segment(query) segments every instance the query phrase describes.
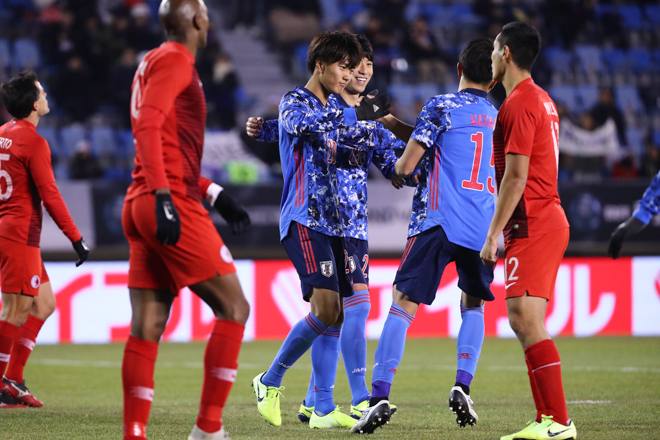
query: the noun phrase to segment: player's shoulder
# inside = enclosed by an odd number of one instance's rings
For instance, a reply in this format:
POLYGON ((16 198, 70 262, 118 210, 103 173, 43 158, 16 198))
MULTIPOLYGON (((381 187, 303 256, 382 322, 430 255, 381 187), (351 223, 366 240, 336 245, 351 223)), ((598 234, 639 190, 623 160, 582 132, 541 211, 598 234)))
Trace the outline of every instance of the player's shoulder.
POLYGON ((194 65, 194 58, 184 47, 183 51, 178 43, 171 43, 164 43, 160 46, 149 51, 144 58, 144 62, 148 64, 150 68, 171 66, 180 68, 194 65))
POLYGON ((300 87, 296 87, 295 89, 290 91, 283 95, 280 106, 285 108, 293 105, 297 106, 301 104, 311 107, 313 106, 313 101, 315 98, 305 89, 300 87))

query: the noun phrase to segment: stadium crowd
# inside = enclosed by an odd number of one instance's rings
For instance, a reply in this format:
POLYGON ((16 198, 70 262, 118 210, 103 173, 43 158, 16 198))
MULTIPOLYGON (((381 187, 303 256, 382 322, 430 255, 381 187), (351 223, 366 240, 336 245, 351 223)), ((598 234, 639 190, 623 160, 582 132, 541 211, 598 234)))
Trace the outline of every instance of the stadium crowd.
MULTIPOLYGON (((535 79, 560 104, 562 147, 560 178, 565 181, 598 182, 607 179, 629 179, 652 176, 660 169, 660 76, 654 74, 660 70, 660 4, 652 1, 635 2, 586 0, 474 0, 452 1, 402 0, 235 0, 211 5, 223 16, 222 25, 229 32, 250 32, 279 54, 291 78, 298 81, 305 75, 304 61, 309 40, 321 30, 334 28, 366 33, 375 48, 373 88, 389 92, 393 99, 395 112, 412 124, 427 97, 456 89, 455 63, 459 51, 466 41, 477 36, 495 37, 502 24, 516 20, 533 24, 542 34, 544 49, 534 71, 535 79)), ((129 120, 130 86, 139 58, 163 40, 156 14, 159 0, 0 0, 0 79, 5 80, 22 69, 36 69, 54 102, 54 116, 39 132, 50 141, 57 178, 87 178, 128 179, 134 153, 129 120)), ((224 51, 217 32, 210 31, 210 46, 199 55, 197 65, 209 105, 208 128, 226 131, 239 127, 255 99, 246 95, 230 58, 224 51)), ((498 107, 505 95, 499 86, 489 96, 498 107)), ((277 160, 268 148, 264 157, 266 164, 277 160)), ((3 111, 2 121, 10 117, 3 111)))

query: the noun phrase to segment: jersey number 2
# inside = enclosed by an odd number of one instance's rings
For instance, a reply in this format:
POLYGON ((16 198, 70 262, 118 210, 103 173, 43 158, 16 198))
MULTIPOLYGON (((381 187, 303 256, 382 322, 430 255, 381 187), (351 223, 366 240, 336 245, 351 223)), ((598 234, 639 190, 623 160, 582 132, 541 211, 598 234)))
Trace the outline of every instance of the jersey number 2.
MULTIPOLYGON (((471 134, 471 141, 475 143, 475 151, 473 165, 471 173, 470 180, 462 180, 462 188, 478 191, 483 191, 484 185, 478 182, 479 173, 481 164, 481 159, 483 148, 483 132, 479 132, 471 134)), ((492 177, 488 176, 487 185, 489 193, 494 194, 495 190, 492 177)), ((494 167, 494 156, 491 150, 491 155, 490 166, 494 167)))
POLYGON ((11 177, 7 171, 1 169, 2 161, 8 161, 12 157, 8 154, 0 154, 0 179, 4 179, 6 184, 6 189, 4 192, 0 187, 0 200, 4 201, 9 199, 12 193, 13 189, 13 183, 11 177))

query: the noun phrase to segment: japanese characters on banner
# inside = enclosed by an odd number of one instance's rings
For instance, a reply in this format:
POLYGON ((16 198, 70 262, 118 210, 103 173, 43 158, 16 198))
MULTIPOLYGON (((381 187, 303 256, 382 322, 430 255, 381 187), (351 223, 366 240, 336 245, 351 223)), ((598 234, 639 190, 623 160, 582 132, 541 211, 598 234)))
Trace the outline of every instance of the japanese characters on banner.
MULTIPOLYGON (((572 335, 580 337, 599 335, 660 335, 660 257, 638 257, 614 260, 603 258, 566 258, 560 268, 553 300, 549 305, 546 323, 551 335, 572 335)), ((101 343, 125 341, 128 335, 131 312, 127 284, 128 263, 124 262, 89 262, 77 269, 72 262, 46 264, 57 301, 57 310, 45 324, 39 336, 38 343, 101 343)), ((245 340, 283 339, 293 324, 309 312, 309 304, 302 300, 299 279, 289 261, 258 261, 244 260, 235 262, 244 292, 251 305, 251 315, 246 327, 245 340)), ((420 308, 408 333, 408 337, 457 337, 461 320, 459 308, 460 295, 455 268, 451 264, 445 272, 434 304, 420 308)), ((184 288, 174 303, 164 337, 165 341, 206 340, 211 330, 214 318, 209 308, 188 290, 184 288)), ((391 304, 392 284, 399 260, 371 260, 370 267, 371 310, 367 324, 367 336, 371 339, 378 339, 391 304)), ((485 316, 487 336, 513 337, 506 315, 503 267, 501 263, 496 267, 493 291, 497 299, 486 305, 485 316)))

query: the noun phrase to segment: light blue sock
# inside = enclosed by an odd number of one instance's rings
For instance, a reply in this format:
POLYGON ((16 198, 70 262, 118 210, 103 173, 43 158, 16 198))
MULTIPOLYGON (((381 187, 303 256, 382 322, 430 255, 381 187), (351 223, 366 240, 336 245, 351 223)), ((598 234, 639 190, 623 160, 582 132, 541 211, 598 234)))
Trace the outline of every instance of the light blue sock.
POLYGON ((314 405, 314 395, 315 379, 315 375, 313 369, 312 370, 312 371, 308 388, 306 396, 303 402, 304 406, 309 407, 313 407, 314 405))
POLYGON ((314 406, 315 412, 320 415, 324 415, 332 412, 335 408, 333 400, 333 394, 339 357, 339 339, 341 327, 329 327, 314 343, 312 346, 311 356, 314 373, 314 387, 315 391, 314 406))
POLYGON ((465 308, 461 302, 461 309, 462 321, 457 340, 457 369, 459 372, 457 375, 457 382, 462 383, 469 387, 471 380, 475 373, 483 344, 484 340, 485 327, 484 318, 484 306, 471 308, 465 308), (460 371, 466 372, 470 375, 461 374, 460 371))
MULTIPOLYGON (((375 355, 375 362, 373 376, 373 383, 380 382, 378 389, 382 389, 382 383, 391 385, 397 368, 402 358, 404 350, 407 331, 414 318, 403 309, 393 302, 383 329, 375 355)), ((389 394, 389 385, 385 391, 388 395, 380 396, 376 396, 375 388, 371 398, 380 397, 387 397, 389 394)))
POLYGON ((366 323, 370 310, 370 299, 368 290, 355 292, 351 297, 344 299, 344 309, 345 317, 340 336, 340 342, 341 352, 347 375, 352 395, 352 405, 357 405, 364 400, 369 399, 369 392, 366 383, 367 340, 365 334, 366 323))
POLYGON ((268 386, 280 387, 284 375, 289 368, 309 349, 312 343, 328 328, 311 312, 293 326, 282 345, 269 369, 262 378, 262 383, 268 386))

